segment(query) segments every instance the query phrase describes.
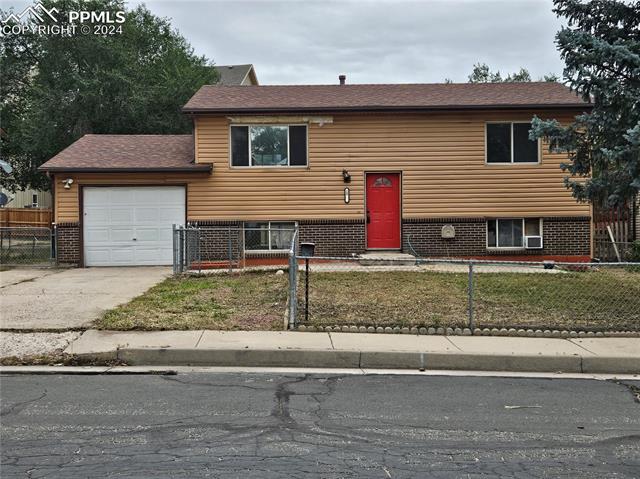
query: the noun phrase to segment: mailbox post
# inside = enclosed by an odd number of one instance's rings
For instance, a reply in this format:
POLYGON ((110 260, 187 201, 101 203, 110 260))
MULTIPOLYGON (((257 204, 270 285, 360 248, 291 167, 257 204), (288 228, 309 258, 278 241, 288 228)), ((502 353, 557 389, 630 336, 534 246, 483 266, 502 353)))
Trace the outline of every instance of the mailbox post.
POLYGON ((305 260, 305 323, 308 323, 309 301, 309 259, 314 256, 315 248, 315 243, 300 243, 300 249, 301 255, 305 260))

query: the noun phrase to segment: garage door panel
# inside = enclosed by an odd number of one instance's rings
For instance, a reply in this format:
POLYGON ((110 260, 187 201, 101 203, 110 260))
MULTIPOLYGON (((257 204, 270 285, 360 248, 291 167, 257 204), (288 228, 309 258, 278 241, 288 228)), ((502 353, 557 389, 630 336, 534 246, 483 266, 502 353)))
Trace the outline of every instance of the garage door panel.
POLYGON ((94 207, 94 206, 102 208, 105 205, 111 202, 110 198, 111 194, 109 190, 100 188, 102 189, 95 189, 90 196, 86 194, 83 199, 83 203, 86 211, 88 207, 94 207))
POLYGON ((107 188, 110 190, 109 199, 110 204, 115 205, 126 205, 128 206, 136 204, 135 188, 120 187, 115 188, 107 188))
POLYGON ((143 207, 139 207, 135 209, 135 215, 134 219, 137 224, 144 222, 156 223, 160 218, 159 210, 163 206, 159 205, 152 207, 145 208, 143 207))
POLYGON ((135 248, 131 246, 127 246, 123 247, 116 247, 111 249, 111 261, 116 264, 130 264, 134 262, 135 254, 135 248))
POLYGON ((110 230, 111 234, 110 235, 110 242, 124 242, 128 244, 135 238, 135 232, 133 228, 129 227, 124 228, 116 227, 112 227, 110 230))
POLYGON ((171 243, 171 245, 173 240, 172 235, 172 230, 163 229, 159 231, 159 233, 158 238, 161 243, 165 245, 171 243))
POLYGON ((134 217, 133 212, 130 208, 122 207, 114 207, 110 209, 110 223, 113 224, 119 223, 134 224, 134 217))
POLYGON ((172 263, 173 248, 172 225, 185 223, 185 187, 84 187, 83 237, 85 252, 85 265, 90 266, 129 265, 168 265, 172 263))
POLYGON ((85 213, 85 218, 89 217, 93 225, 94 224, 109 224, 110 220, 110 214, 108 209, 103 207, 86 207, 86 205, 84 209, 85 213))
POLYGON ((185 213, 184 208, 172 207, 166 207, 160 210, 160 220, 169 222, 172 224, 179 224, 183 222, 184 215, 185 213))
POLYGON ((161 241, 160 234, 161 228, 142 228, 138 227, 136 230, 136 235, 137 241, 144 241, 151 242, 149 241, 156 242, 161 241))
POLYGON ((108 243, 110 240, 110 229, 106 228, 99 228, 95 227, 88 230, 85 235, 84 239, 85 243, 108 243))

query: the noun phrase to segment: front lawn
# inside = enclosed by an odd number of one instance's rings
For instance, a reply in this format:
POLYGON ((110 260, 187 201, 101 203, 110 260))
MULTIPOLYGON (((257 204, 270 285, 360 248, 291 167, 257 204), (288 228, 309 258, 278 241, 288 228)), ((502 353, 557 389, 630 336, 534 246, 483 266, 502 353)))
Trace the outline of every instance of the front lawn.
MULTIPOLYGON (((474 283, 474 312, 477 327, 506 327, 542 329, 640 330, 640 272, 604 268, 599 271, 544 273, 488 272, 476 273, 474 283)), ((304 273, 299 274, 298 297, 298 324, 321 326, 346 325, 420 327, 467 327, 468 277, 467 273, 424 271, 355 271, 343 272, 317 271, 311 273, 309 321, 304 323, 304 273)), ((97 328, 121 330, 203 329, 238 330, 283 330, 288 290, 288 276, 271 272, 247 272, 230 275, 223 273, 197 277, 191 276, 170 278, 129 303, 108 312, 97 322, 97 328)))
POLYGON ((198 277, 193 276, 169 278, 130 302, 107 312, 96 324, 96 328, 118 330, 178 330, 201 329, 236 330, 282 330, 286 306, 288 287, 287 275, 277 275, 273 272, 226 275, 222 273, 198 277))
MULTIPOLYGON (((627 271, 621 268, 595 271, 556 273, 477 273, 474 278, 474 311, 477 327, 516 327, 550 329, 640 329, 640 273, 627 271)), ((358 272, 312 272, 310 278, 309 325, 320 326, 344 325, 430 327, 468 327, 467 274, 457 273, 389 271, 381 272, 358 272)), ((301 274, 298 320, 304 319, 304 275, 301 274)))

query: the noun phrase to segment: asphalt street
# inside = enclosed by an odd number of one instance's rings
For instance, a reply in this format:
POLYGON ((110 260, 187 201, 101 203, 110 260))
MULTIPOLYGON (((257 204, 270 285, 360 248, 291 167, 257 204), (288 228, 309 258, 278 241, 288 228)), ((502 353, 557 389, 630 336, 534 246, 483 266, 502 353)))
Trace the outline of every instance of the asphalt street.
POLYGON ((3 375, 0 379, 2 450, 1 478, 151 477, 334 478, 352 477, 393 478, 420 477, 447 478, 521 477, 640 478, 640 382, 582 380, 371 375, 367 376, 235 373, 189 373, 170 376, 142 375, 73 376, 69 375, 3 375))

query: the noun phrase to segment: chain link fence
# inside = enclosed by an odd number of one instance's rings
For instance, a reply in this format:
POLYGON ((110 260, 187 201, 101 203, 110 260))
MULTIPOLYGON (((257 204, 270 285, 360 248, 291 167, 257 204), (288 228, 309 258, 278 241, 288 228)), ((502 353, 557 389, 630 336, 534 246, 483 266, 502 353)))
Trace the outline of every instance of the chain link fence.
POLYGON ((435 328, 450 329, 507 328, 557 331, 580 330, 599 332, 632 330, 640 332, 640 263, 593 263, 488 261, 422 258, 409 255, 398 257, 386 255, 355 257, 319 257, 305 252, 305 243, 300 243, 297 229, 288 225, 266 223, 243 226, 174 226, 174 272, 232 271, 274 268, 289 270, 287 316, 290 329, 300 325, 331 327, 353 326, 371 328, 435 328))
POLYGON ((18 266, 22 265, 33 266, 49 266, 55 263, 55 230, 43 227, 0 227, 0 266, 18 266))
POLYGON ((294 235, 297 230, 295 223, 254 223, 247 226, 203 226, 194 224, 186 225, 173 225, 173 269, 175 274, 187 272, 201 272, 207 270, 226 270, 230 272, 247 267, 260 267, 272 265, 286 265, 294 235))
POLYGON ((640 263, 571 263, 450 260, 416 258, 390 259, 315 257, 311 259, 297 255, 292 261, 293 280, 299 287, 290 289, 292 324, 322 327, 349 326, 383 328, 470 328, 506 328, 543 330, 572 330, 601 331, 640 330, 640 263))

